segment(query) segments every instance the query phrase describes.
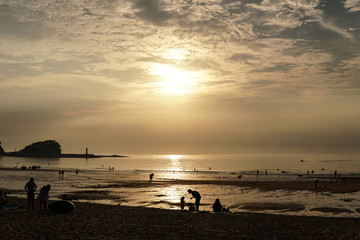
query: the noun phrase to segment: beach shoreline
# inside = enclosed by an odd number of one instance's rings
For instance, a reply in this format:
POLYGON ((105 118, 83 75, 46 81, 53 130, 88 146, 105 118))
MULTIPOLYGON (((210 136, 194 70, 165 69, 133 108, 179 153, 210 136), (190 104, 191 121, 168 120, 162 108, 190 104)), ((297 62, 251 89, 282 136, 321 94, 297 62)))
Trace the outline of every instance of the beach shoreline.
MULTIPOLYGON (((150 200, 148 204, 142 205, 131 204, 120 196, 116 194, 116 189, 140 189, 152 189, 156 188, 161 189, 170 188, 173 186, 196 186, 200 188, 202 186, 234 187, 246 190, 252 189, 264 192, 288 191, 289 192, 314 192, 314 194, 323 194, 321 195, 355 193, 360 190, 360 183, 358 177, 344 179, 340 180, 333 178, 325 178, 315 187, 313 181, 254 181, 232 180, 180 180, 128 181, 121 181, 87 186, 76 190, 66 191, 58 195, 52 195, 52 199, 59 199, 112 205, 123 204, 127 206, 143 206, 155 208, 170 209, 174 210, 180 208, 180 202, 175 202, 159 200, 154 199, 150 200)), ((277 215, 285 214, 290 215, 295 215, 336 217, 343 213, 348 215, 340 215, 342 217, 357 218, 360 212, 360 207, 355 207, 349 208, 345 206, 333 206, 325 204, 310 207, 303 203, 299 202, 265 201, 254 200, 256 201, 243 201, 239 203, 228 204, 227 207, 235 213, 243 212, 256 213, 269 213, 277 215)), ((9 196, 25 197, 23 189, 14 189, 0 188, 0 190, 10 193, 9 196)), ((209 212, 212 203, 205 201, 201 205, 209 212)), ((341 201, 357 202, 358 201, 350 196, 341 201)), ((186 209, 190 202, 186 202, 186 209)))
POLYGON ((10 203, 23 206, 17 210, 0 210, 0 231, 4 239, 48 239, 52 238, 61 239, 147 239, 151 238, 162 239, 271 239, 359 239, 360 219, 295 216, 250 213, 218 214, 210 213, 200 213, 176 210, 169 210, 140 207, 116 206, 79 202, 74 202, 76 206, 74 212, 67 214, 61 214, 43 210, 27 211, 26 206, 26 199, 14 197, 8 197, 10 203))
MULTIPOLYGON (((221 174, 214 174, 212 179, 170 179, 169 175, 156 173, 158 177, 149 182, 147 173, 138 171, 131 172, 82 170, 78 173, 73 170, 66 170, 65 175, 60 175, 56 169, 32 169, 22 170, 18 168, 1 167, 0 172, 3 176, 3 180, 0 190, 12 193, 11 195, 22 198, 26 197, 23 187, 29 176, 34 176, 39 188, 43 185, 51 184, 52 188, 50 195, 52 199, 60 199, 112 205, 137 206, 166 209, 180 209, 180 197, 185 195, 186 209, 192 201, 186 194, 189 188, 195 189, 202 194, 201 210, 211 211, 211 207, 216 198, 220 198, 221 202, 234 213, 243 212, 256 213, 281 214, 303 216, 343 217, 356 218, 360 217, 360 209, 358 205, 360 199, 357 194, 360 190, 360 179, 358 175, 345 175, 335 177, 327 174, 314 176, 292 177, 282 175, 275 178, 270 174, 265 176, 242 175, 242 178, 237 178, 237 175, 226 179, 221 174), (315 180, 319 180, 316 187, 315 180)), ((192 176, 199 173, 186 173, 192 176)))
MULTIPOLYGON (((347 175, 335 177, 323 174, 325 175, 315 175, 299 177, 295 180, 286 180, 284 181, 260 179, 262 180, 246 180, 238 179, 236 180, 232 179, 220 180, 222 179, 214 180, 201 180, 193 179, 195 180, 183 179, 163 179, 153 180, 152 184, 166 185, 170 184, 189 185, 189 184, 196 185, 212 184, 213 185, 223 185, 253 188, 258 188, 264 190, 304 190, 318 192, 345 193, 360 192, 360 176, 355 176, 347 175), (315 187, 315 181, 318 180, 318 185, 315 187)), ((8 171, 37 172, 45 171, 48 172, 58 172, 58 169, 29 169, 23 170, 19 168, 0 167, 0 171, 8 171)), ((127 184, 134 186, 142 186, 150 182, 146 180, 132 181, 127 184)), ((124 182, 122 182, 118 185, 124 186, 124 182)), ((116 182, 115 184, 111 184, 111 186, 116 186, 116 182)), ((92 186, 95 188, 99 188, 99 186, 92 186)), ((84 170, 88 172, 92 170, 84 170)), ((106 188, 106 186, 102 186, 102 188, 106 188)))

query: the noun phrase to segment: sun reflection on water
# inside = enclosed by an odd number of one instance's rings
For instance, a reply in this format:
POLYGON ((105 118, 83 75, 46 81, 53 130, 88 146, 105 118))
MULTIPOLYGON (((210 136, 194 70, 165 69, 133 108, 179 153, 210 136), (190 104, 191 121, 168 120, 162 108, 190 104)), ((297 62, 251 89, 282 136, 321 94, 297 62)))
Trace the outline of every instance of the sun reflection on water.
POLYGON ((168 169, 168 170, 173 172, 173 174, 174 174, 179 171, 183 171, 183 169, 181 163, 179 161, 182 157, 182 155, 166 155, 166 158, 170 160, 170 164, 171 164, 168 169))
POLYGON ((167 155, 166 157, 171 160, 178 160, 182 158, 182 155, 167 155))

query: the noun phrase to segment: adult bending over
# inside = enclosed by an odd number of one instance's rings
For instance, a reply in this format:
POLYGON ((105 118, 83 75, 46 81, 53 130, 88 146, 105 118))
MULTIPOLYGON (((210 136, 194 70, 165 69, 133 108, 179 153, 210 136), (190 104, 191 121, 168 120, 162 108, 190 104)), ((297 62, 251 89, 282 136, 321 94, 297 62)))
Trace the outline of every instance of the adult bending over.
POLYGON ((193 191, 190 189, 188 189, 188 193, 191 193, 192 195, 193 196, 189 199, 195 198, 196 199, 195 203, 196 207, 196 210, 199 211, 199 207, 201 198, 201 194, 200 196, 199 192, 195 191, 193 191))

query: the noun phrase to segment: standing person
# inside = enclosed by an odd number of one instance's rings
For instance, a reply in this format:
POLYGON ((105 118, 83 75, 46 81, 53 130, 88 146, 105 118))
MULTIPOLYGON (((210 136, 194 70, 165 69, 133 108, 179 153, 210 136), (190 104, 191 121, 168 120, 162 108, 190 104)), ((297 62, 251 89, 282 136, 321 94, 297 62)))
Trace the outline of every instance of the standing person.
POLYGON ((152 181, 153 177, 154 177, 154 173, 151 173, 149 176, 150 181, 152 181))
POLYGON ((40 190, 40 194, 39 192, 38 199, 40 208, 40 210, 43 204, 44 209, 47 209, 49 196, 49 192, 51 188, 51 185, 47 184, 49 185, 43 186, 40 190))
POLYGON ((31 206, 32 210, 35 210, 34 206, 35 190, 37 189, 37 185, 35 184, 34 179, 32 176, 27 184, 26 182, 25 189, 26 193, 27 192, 28 207, 29 211, 31 206))
POLYGON ((195 191, 193 191, 190 189, 188 189, 188 193, 191 193, 192 195, 193 196, 189 199, 195 198, 196 199, 195 203, 196 207, 196 210, 199 211, 199 207, 201 198, 201 194, 200 196, 199 192, 195 191))
POLYGON ((180 200, 181 210, 184 210, 185 204, 185 198, 183 195, 180 200))

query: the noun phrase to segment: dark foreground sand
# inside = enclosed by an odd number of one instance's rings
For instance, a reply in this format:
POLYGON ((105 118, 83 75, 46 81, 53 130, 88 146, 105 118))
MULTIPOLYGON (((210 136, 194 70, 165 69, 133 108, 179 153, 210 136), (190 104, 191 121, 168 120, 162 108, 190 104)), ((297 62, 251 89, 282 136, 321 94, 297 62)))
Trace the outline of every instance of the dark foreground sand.
MULTIPOLYGON (((0 239, 360 239, 360 219, 306 217, 243 213, 231 214, 196 213, 192 212, 156 209, 137 207, 114 206, 75 202, 77 208, 70 214, 61 214, 43 210, 29 211, 25 208, 14 210, 0 210, 0 239)), ((20 206, 25 206, 25 199, 9 197, 9 202, 20 206)))

